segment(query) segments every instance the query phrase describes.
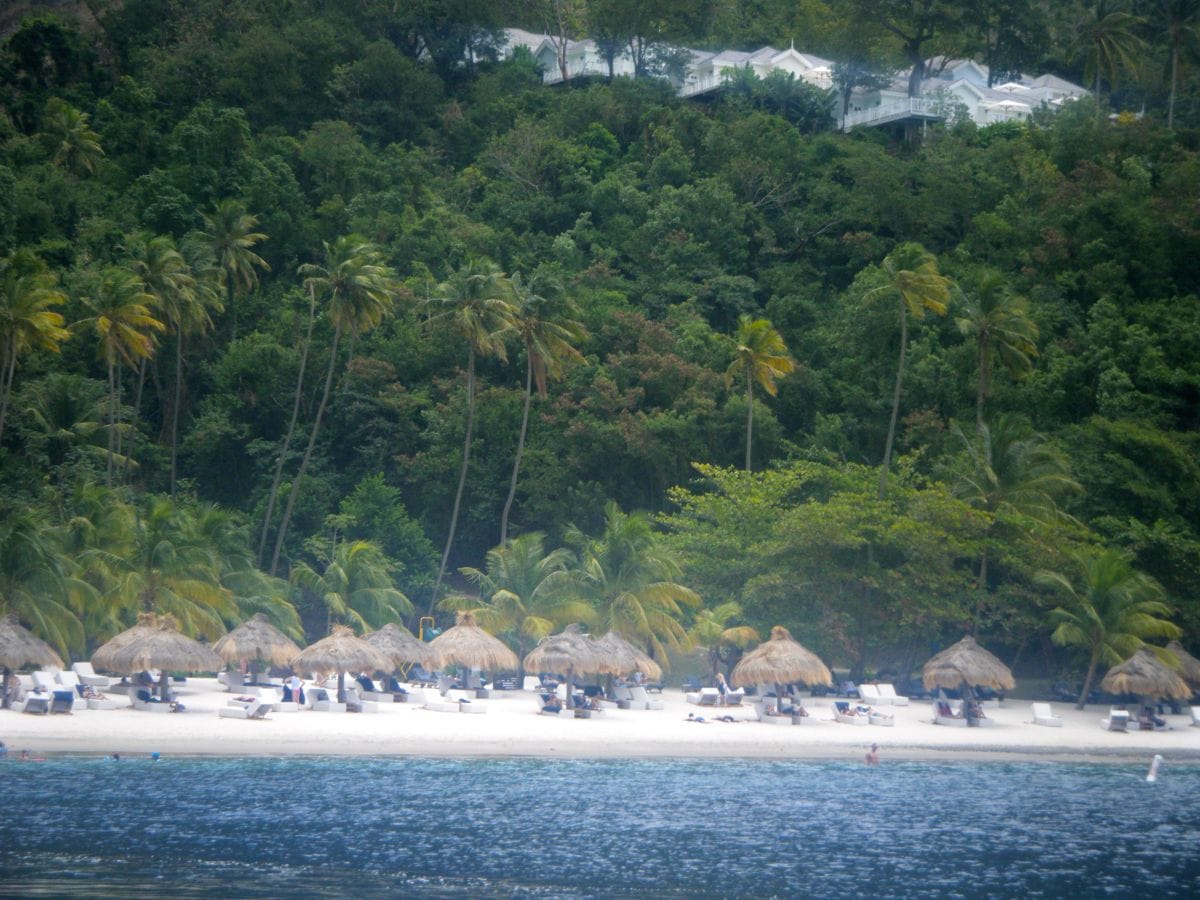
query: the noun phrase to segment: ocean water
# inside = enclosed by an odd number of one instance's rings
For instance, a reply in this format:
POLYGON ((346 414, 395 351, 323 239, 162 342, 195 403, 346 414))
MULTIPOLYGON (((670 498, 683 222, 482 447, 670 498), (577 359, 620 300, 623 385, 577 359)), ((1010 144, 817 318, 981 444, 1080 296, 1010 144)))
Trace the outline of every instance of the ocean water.
POLYGON ((159 897, 649 896, 928 897, 1200 896, 1200 767, 1165 765, 1156 784, 1145 783, 1145 766, 1047 763, 883 763, 877 767, 837 762, 360 759, 340 757, 224 760, 165 757, 159 760, 78 758, 0 762, 0 895, 159 897))

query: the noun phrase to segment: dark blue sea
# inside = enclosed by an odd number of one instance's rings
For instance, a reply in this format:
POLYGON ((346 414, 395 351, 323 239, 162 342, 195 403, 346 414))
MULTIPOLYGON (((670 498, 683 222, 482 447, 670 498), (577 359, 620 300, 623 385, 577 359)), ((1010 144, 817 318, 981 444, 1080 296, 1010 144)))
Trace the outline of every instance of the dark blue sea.
POLYGON ((833 762, 430 760, 419 759, 303 758, 225 760, 165 757, 160 760, 77 758, 0 762, 0 895, 148 897, 406 897, 410 896, 691 897, 929 897, 1200 896, 1200 767, 1165 765, 1156 784, 1145 783, 1145 766, 1047 763, 926 763, 885 761, 878 767, 833 762))

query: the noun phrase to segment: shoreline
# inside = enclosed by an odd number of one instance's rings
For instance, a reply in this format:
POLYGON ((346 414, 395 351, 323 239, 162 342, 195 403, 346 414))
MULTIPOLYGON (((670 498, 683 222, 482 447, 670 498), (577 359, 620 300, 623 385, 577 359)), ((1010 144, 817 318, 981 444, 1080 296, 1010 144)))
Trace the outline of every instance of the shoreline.
POLYGON ((1063 720, 1061 729, 1032 725, 1029 703, 1011 699, 1002 707, 988 711, 996 726, 970 729, 933 725, 928 702, 891 708, 893 727, 847 725, 833 721, 827 699, 804 698, 812 717, 799 727, 758 723, 751 707, 699 707, 687 703, 677 688, 663 692, 664 710, 609 710, 591 719, 564 719, 538 715, 536 697, 521 690, 478 702, 488 710, 484 715, 436 712, 408 704, 382 704, 377 713, 312 712, 274 713, 261 722, 220 717, 216 713, 231 697, 212 679, 196 678, 178 687, 188 711, 178 714, 143 713, 123 704, 114 710, 83 710, 67 715, 39 716, 0 710, 0 738, 8 747, 8 759, 16 762, 22 749, 40 757, 142 757, 158 751, 163 757, 214 758, 344 757, 474 759, 784 760, 862 761, 868 747, 877 742, 881 761, 1100 763, 1147 765, 1156 753, 1169 765, 1200 765, 1200 728, 1190 727, 1190 716, 1169 716, 1171 731, 1115 733, 1104 731, 1098 722, 1108 708, 1054 707, 1063 720), (685 721, 690 712, 710 720, 702 723, 685 721), (712 721, 724 713, 736 717, 733 723, 712 721))

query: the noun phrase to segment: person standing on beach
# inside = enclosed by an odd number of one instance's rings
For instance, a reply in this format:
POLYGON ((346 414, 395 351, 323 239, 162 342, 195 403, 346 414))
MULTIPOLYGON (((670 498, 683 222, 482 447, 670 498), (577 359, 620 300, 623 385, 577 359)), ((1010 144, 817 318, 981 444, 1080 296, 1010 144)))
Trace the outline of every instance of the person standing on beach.
POLYGON ((878 748, 877 744, 872 744, 870 749, 865 756, 865 763, 870 766, 878 765, 879 760, 877 752, 878 748))
POLYGON ((725 677, 722 672, 718 672, 714 681, 719 693, 719 705, 724 707, 727 703, 727 696, 728 686, 725 677))

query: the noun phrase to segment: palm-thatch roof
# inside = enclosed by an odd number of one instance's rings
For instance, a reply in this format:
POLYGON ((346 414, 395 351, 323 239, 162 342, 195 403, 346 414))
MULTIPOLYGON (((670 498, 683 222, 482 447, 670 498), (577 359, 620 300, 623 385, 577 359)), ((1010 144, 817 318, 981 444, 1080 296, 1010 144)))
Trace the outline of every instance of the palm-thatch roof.
POLYGON ((772 628, 770 638, 748 653, 739 661, 731 674, 731 681, 734 687, 757 684, 784 684, 798 682, 810 685, 819 684, 832 685, 832 676, 830 670, 816 655, 794 640, 786 628, 778 625, 772 628))
POLYGON ((580 631, 578 625, 570 625, 561 633, 544 638, 525 658, 523 665, 527 671, 566 674, 587 672, 600 673, 612 670, 617 661, 611 654, 607 654, 591 639, 580 631))
POLYGON ((403 627, 393 623, 388 623, 379 630, 363 635, 363 640, 369 643, 391 660, 391 666, 383 671, 391 671, 404 665, 415 664, 430 670, 438 666, 438 655, 427 643, 420 640, 403 627))
POLYGON ((639 672, 652 681, 659 681, 662 677, 663 671, 660 665, 639 648, 614 631, 610 631, 594 642, 616 662, 617 669, 613 674, 626 675, 639 672))
POLYGON ((1165 649, 1179 661, 1179 673, 1185 682, 1195 687, 1200 687, 1200 661, 1187 652, 1178 641, 1171 641, 1165 649))
POLYGON ((1127 660, 1109 671, 1101 683, 1101 689, 1116 694, 1134 694, 1143 696, 1182 699, 1190 698, 1192 692, 1179 675, 1158 659, 1150 649, 1143 647, 1127 660))
POLYGON ((9 669, 17 669, 27 665, 43 668, 63 668, 63 660, 51 646, 23 627, 13 613, 0 618, 0 668, 9 669))
POLYGON ((998 691, 1013 690, 1015 683, 1011 671, 994 655, 979 645, 973 637, 968 635, 955 644, 937 654, 925 663, 923 670, 923 682, 926 689, 931 690, 936 687, 954 690, 966 685, 988 687, 998 691))
POLYGON ((286 666, 301 652, 299 646, 271 623, 264 614, 258 613, 216 641, 212 649, 228 663, 263 660, 273 665, 286 666))
POLYGON ((152 668, 185 672, 215 671, 221 668, 223 662, 211 648, 179 632, 175 618, 168 616, 158 617, 151 613, 139 616, 138 624, 113 638, 94 653, 91 660, 95 668, 123 674, 133 673, 152 668))
POLYGON ((339 676, 348 671, 355 672, 383 670, 390 671, 392 667, 391 659, 370 643, 355 635, 349 627, 336 624, 330 634, 301 651, 291 662, 293 669, 324 675, 337 672, 339 676))
POLYGON ((430 642, 430 647, 438 654, 439 665, 444 666, 453 664, 489 671, 512 671, 518 669, 519 661, 515 653, 502 642, 478 626, 471 612, 459 612, 456 626, 450 628, 430 642))

